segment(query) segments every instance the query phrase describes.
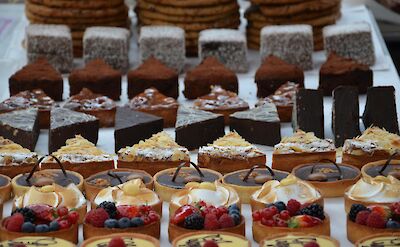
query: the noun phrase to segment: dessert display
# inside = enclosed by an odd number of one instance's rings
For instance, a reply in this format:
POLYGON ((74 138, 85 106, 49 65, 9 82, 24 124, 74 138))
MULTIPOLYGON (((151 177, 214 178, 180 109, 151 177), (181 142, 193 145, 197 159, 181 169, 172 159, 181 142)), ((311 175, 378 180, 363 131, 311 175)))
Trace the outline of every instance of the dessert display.
POLYGON ((175 133, 176 135, 175 139, 178 144, 183 146, 190 150, 198 148, 212 142, 225 134, 224 123, 224 119, 223 115, 200 110, 183 106, 180 106, 178 110, 177 119, 175 127, 175 133), (194 132, 197 135, 193 135, 194 132))
POLYGON ((37 108, 29 108, 27 109, 14 111, 0 114, 0 136, 7 138, 13 141, 30 150, 34 150, 39 136, 40 131, 39 122, 39 112, 37 108))
POLYGON ((392 133, 399 134, 399 129, 396 104, 395 88, 392 86, 380 86, 378 87, 372 87, 368 88, 367 94, 367 98, 364 112, 362 116, 362 120, 365 126, 374 126, 382 128, 392 133), (377 107, 377 103, 385 107, 377 107))
POLYGON ((141 170, 137 170, 122 168, 118 168, 100 172, 92 175, 90 177, 86 178, 84 182, 85 192, 86 197, 89 201, 93 201, 97 194, 103 189, 109 187, 116 186, 135 179, 141 179, 145 185, 149 189, 153 189, 153 179, 151 175, 146 172, 141 170))
POLYGON ((140 66, 135 69, 128 72, 128 97, 131 98, 141 93, 148 88, 154 87, 161 93, 169 97, 176 99, 178 98, 179 94, 178 90, 179 86, 178 80, 179 74, 173 69, 168 67, 159 60, 153 57, 148 57, 140 66))
POLYGON ((216 86, 212 86, 211 91, 208 95, 201 96, 194 101, 194 108, 215 113, 224 115, 224 120, 226 125, 229 125, 229 116, 236 112, 245 110, 249 109, 249 104, 237 96, 239 95, 235 93, 224 89, 218 85, 216 86))
MULTIPOLYGON (((347 237, 350 242, 355 243, 360 240, 364 238, 369 237, 375 234, 391 234, 399 236, 400 232, 400 202, 395 202, 388 206, 380 205, 373 205, 367 206, 360 204, 353 204, 347 216, 347 237)), ((381 246, 388 246, 386 245, 378 245, 381 246)))
POLYGON ((348 164, 356 166, 360 168, 367 163, 381 160, 385 160, 394 154, 394 158, 397 159, 400 157, 396 153, 400 146, 400 136, 389 132, 383 129, 376 127, 370 127, 364 131, 362 135, 354 138, 346 140, 343 146, 343 153, 342 162, 348 164))
POLYGON ((173 247, 181 247, 198 246, 213 247, 217 246, 224 247, 232 247, 237 246, 250 247, 251 243, 246 238, 241 235, 228 232, 217 231, 213 230, 214 231, 199 231, 195 233, 188 233, 178 237, 172 242, 173 247))
POLYGON ((12 75, 9 79, 9 88, 10 96, 14 95, 22 91, 38 89, 42 89, 48 96, 56 101, 61 101, 63 92, 63 80, 61 74, 53 67, 49 63, 45 58, 40 58, 35 61, 23 67, 12 75))
POLYGON ((3 202, 4 202, 8 201, 11 197, 12 193, 11 193, 12 191, 11 180, 8 176, 0 174, 0 197, 3 202))
POLYGON ((218 180, 222 178, 221 174, 213 170, 203 168, 199 168, 198 166, 191 162, 190 163, 191 167, 184 167, 188 163, 182 163, 176 168, 172 168, 163 170, 159 172, 154 175, 154 188, 156 192, 164 202, 169 202, 173 194, 178 191, 185 188, 187 184, 194 182, 208 182, 213 183, 218 180))
POLYGON ((323 91, 325 96, 331 96, 334 89, 339 86, 353 86, 358 88, 359 93, 366 93, 368 88, 373 85, 373 72, 368 65, 360 63, 353 59, 340 56, 335 53, 330 53, 327 60, 320 68, 319 85, 319 89, 323 91))
POLYGON ((222 179, 222 183, 234 188, 239 195, 241 202, 246 204, 250 203, 250 198, 253 193, 261 188, 263 184, 271 180, 275 180, 280 181, 285 178, 289 175, 289 173, 277 170, 273 170, 267 166, 263 164, 253 166, 249 169, 238 170, 224 175, 222 179))
POLYGON ((201 60, 202 60, 208 57, 214 57, 222 63, 228 68, 236 72, 243 73, 248 72, 249 66, 247 59, 247 41, 245 35, 240 31, 236 29, 230 29, 218 28, 216 29, 210 29, 204 30, 199 33, 199 37, 198 41, 199 45, 199 56, 201 60))
POLYGON ((369 23, 363 22, 358 22, 360 23, 355 23, 343 25, 332 25, 328 26, 323 29, 323 38, 324 48, 326 52, 330 53, 334 52, 340 56, 353 59, 359 62, 359 63, 369 65, 369 66, 374 65, 376 59, 375 56, 375 50, 373 42, 371 27, 369 23))
MULTIPOLYGON (((185 56, 185 31, 181 28, 177 26, 158 26, 151 25, 147 26, 142 26, 140 29, 140 35, 138 40, 140 57, 141 63, 152 57, 156 58, 162 63, 170 68, 172 68, 179 72, 182 71, 185 64, 186 57, 185 56)), ((140 20, 141 15, 137 16, 140 20)), ((140 9, 140 2, 138 7, 140 9)))
POLYGON ((342 197, 348 187, 356 183, 359 179, 361 175, 360 170, 356 167, 350 165, 342 164, 338 164, 332 160, 328 164, 326 160, 320 160, 323 162, 314 162, 307 164, 300 165, 294 168, 292 172, 294 175, 300 179, 307 181, 318 189, 324 198, 337 197, 342 197))
MULTIPOLYGON (((287 234, 313 234, 326 236, 330 236, 330 220, 328 215, 324 212, 324 208, 322 205, 315 203, 310 203, 304 204, 295 199, 291 199, 286 202, 278 201, 274 203, 268 204, 257 210, 252 212, 253 224, 252 228, 254 240, 259 243, 264 239, 273 239, 275 235, 284 233, 287 234)), ((269 246, 264 243, 259 246, 269 246)), ((327 245, 320 245, 325 247, 327 245)))
POLYGON ((306 89, 302 88, 297 91, 293 107, 292 124, 294 130, 302 130, 308 132, 313 132, 316 136, 320 138, 324 138, 324 115, 323 94, 321 90, 306 89))
POLYGON ((12 240, 7 240, 0 242, 0 246, 7 247, 13 247, 21 245, 24 246, 29 247, 33 246, 44 245, 50 247, 54 246, 55 247, 59 246, 66 247, 73 247, 77 246, 73 243, 69 241, 59 238, 54 237, 32 236, 27 236, 29 237, 23 236, 25 237, 19 237, 12 240))
POLYGON ((195 99, 202 96, 209 94, 212 86, 217 85, 226 90, 231 92, 238 93, 238 80, 237 76, 234 72, 223 65, 217 58, 213 57, 207 57, 198 65, 194 68, 188 71, 186 75, 184 80, 185 88, 183 92, 184 96, 189 99, 195 99))
MULTIPOLYGON (((272 167, 275 169, 291 172, 294 167, 298 165, 307 163, 318 162, 322 160, 336 160, 336 150, 332 140, 328 139, 321 139, 317 137, 311 132, 306 133, 306 132, 299 130, 292 136, 288 137, 284 137, 280 143, 274 146, 274 149, 272 159, 272 167)), ((344 160, 343 159, 343 163, 350 164, 344 160)))
POLYGON ((94 93, 90 90, 84 87, 79 93, 70 97, 62 106, 62 107, 70 109, 75 111, 84 113, 95 116, 99 121, 99 127, 110 127, 114 126, 115 117, 116 109, 116 105, 114 101, 106 96, 94 93))
POLYGON ((114 100, 119 100, 121 93, 121 71, 115 70, 102 59, 95 59, 86 63, 84 68, 74 69, 70 74, 68 78, 70 89, 70 96, 78 94, 83 88, 86 88, 92 91, 92 92, 106 96, 114 100))
POLYGON ((205 230, 206 231, 215 231, 238 234, 244 236, 245 236, 245 221, 237 204, 230 205, 229 207, 223 206, 214 206, 203 201, 199 201, 194 205, 187 204, 182 206, 175 211, 173 215, 171 215, 168 229, 169 239, 171 243, 185 234, 198 234, 205 230))
POLYGON ((73 66, 73 42, 70 28, 65 25, 43 24, 31 24, 26 27, 25 31, 27 56, 28 63, 31 63, 42 57, 47 59, 54 68, 63 73, 70 72, 73 66))
POLYGON ((297 66, 304 70, 310 70, 313 66, 312 56, 314 48, 313 45, 313 33, 312 26, 303 24, 297 24, 295 25, 276 25, 266 26, 261 29, 260 36, 260 54, 262 62, 267 56, 273 55, 285 61, 286 62, 297 66), (292 40, 296 40, 295 45, 292 40))
POLYGON ((134 110, 143 112, 158 116, 163 118, 164 123, 164 127, 168 128, 169 127, 174 127, 176 122, 177 112, 179 105, 176 99, 172 98, 173 97, 168 97, 159 92, 156 88, 152 87, 145 90, 141 93, 132 98, 127 105, 129 107, 134 110))
MULTIPOLYGON (((16 242, 16 239, 25 238, 32 242, 36 241, 43 244, 48 239, 53 240, 49 242, 57 241, 58 245, 41 245, 44 246, 61 246, 65 242, 67 246, 75 246, 68 242, 78 243, 78 227, 79 215, 78 211, 60 205, 56 206, 47 205, 43 202, 16 208, 9 217, 2 220, 0 228, 0 236, 3 241, 12 241, 16 242), (38 237, 42 237, 42 241, 39 241, 38 237)), ((21 246, 19 245, 11 245, 14 246, 21 246)), ((25 240, 21 239, 23 243, 25 240)))
POLYGON ((88 247, 109 246, 120 246, 125 247, 131 245, 138 247, 160 247, 160 241, 148 235, 136 233, 116 233, 105 236, 101 236, 93 237, 84 241, 81 246, 84 247, 88 247))
POLYGON ((267 97, 259 99, 260 100, 256 103, 256 107, 265 104, 266 102, 273 103, 276 107, 278 112, 279 118, 281 122, 292 122, 293 103, 294 105, 295 96, 297 91, 301 86, 300 84, 288 81, 280 86, 275 92, 267 97))
POLYGON ((270 146, 277 144, 281 140, 280 121, 277 110, 276 106, 272 103, 266 103, 256 107, 249 110, 237 112, 231 114, 229 119, 230 127, 231 131, 236 131, 240 135, 247 140, 252 143, 270 146))
POLYGON ((157 239, 160 239, 160 220, 161 216, 150 206, 143 205, 139 206, 135 205, 117 205, 113 202, 105 201, 98 206, 87 213, 85 219, 83 226, 83 233, 84 239, 90 239, 94 237, 106 236, 110 234, 115 234, 117 233, 122 234, 131 232, 149 235, 157 239))
POLYGON ((335 138, 335 147, 342 147, 345 141, 345 140, 353 138, 361 134, 360 130, 359 119, 359 103, 358 88, 351 86, 339 86, 333 90, 333 94, 332 95, 333 99, 332 114, 332 131, 335 138))
POLYGON ((235 171, 239 169, 250 168, 258 164, 266 164, 266 155, 249 142, 244 139, 236 132, 229 132, 224 136, 216 140, 211 144, 199 148, 198 155, 198 165, 201 167, 217 171, 223 174, 235 171))
POLYGON ((114 136, 115 140, 115 152, 117 152, 123 148, 129 147, 140 142, 141 141, 151 137, 152 135, 162 131, 163 129, 163 119, 160 117, 138 111, 135 111, 128 107, 118 107, 116 112, 114 136))
POLYGON ((1 136, 0 137, 0 173, 9 177, 12 178, 16 176, 21 173, 25 173, 31 171, 35 164, 38 160, 38 155, 35 153, 8 139, 6 139, 1 136))
POLYGON ((382 233, 380 234, 376 234, 368 236, 356 242, 355 246, 358 247, 372 247, 380 244, 384 246, 390 246, 391 244, 395 244, 399 242, 399 235, 396 233, 382 233))
POLYGON ((176 167, 182 163, 186 163, 190 162, 190 157, 187 149, 179 145, 165 132, 160 132, 155 134, 150 138, 132 146, 124 148, 118 151, 118 168, 129 168, 143 170, 153 175, 162 170, 176 167))
POLYGON ((313 246, 317 247, 321 246, 328 247, 338 247, 340 246, 338 241, 334 239, 327 236, 320 235, 309 233, 298 233, 292 232, 290 233, 285 233, 274 235, 268 237, 261 241, 260 247, 264 247, 284 245, 289 246, 313 246))
POLYGON ((50 110, 55 104, 54 100, 48 96, 40 89, 35 89, 28 91, 30 90, 22 91, 14 95, 0 103, 0 113, 11 112, 16 110, 20 110, 30 108, 37 108, 39 112, 39 128, 45 129, 49 127, 50 121, 50 110))

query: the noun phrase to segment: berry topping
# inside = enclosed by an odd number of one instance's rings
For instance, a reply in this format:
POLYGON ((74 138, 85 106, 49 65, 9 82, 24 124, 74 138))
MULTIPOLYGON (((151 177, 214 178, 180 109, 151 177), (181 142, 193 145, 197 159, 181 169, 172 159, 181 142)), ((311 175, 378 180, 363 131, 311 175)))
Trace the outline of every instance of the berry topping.
POLYGON ((355 222, 357 214, 361 211, 366 210, 368 209, 363 205, 361 204, 353 204, 351 207, 350 211, 348 215, 350 220, 354 222, 355 222))
POLYGON ((183 206, 182 206, 176 211, 175 215, 171 220, 172 223, 177 225, 180 224, 185 221, 185 218, 191 215, 196 212, 198 212, 198 210, 196 207, 189 205, 185 205, 183 206))
POLYGON ((306 215, 299 215, 291 218, 288 222, 288 227, 291 228, 311 227, 314 226, 321 224, 322 224, 322 221, 318 218, 312 216, 306 215))
POLYGON ((396 229, 400 229, 400 222, 393 220, 389 220, 386 224, 386 228, 396 229))
POLYGON ((20 213, 15 213, 6 220, 5 225, 6 229, 9 231, 17 232, 21 232, 23 223, 24 223, 24 218, 22 214, 20 213))
POLYGON ((36 225, 35 232, 38 233, 44 233, 49 231, 49 226, 46 224, 38 224, 40 225, 36 225))
POLYGON ((199 213, 195 213, 186 217, 184 221, 184 228, 189 229, 200 230, 204 228, 204 220, 203 216, 199 213))
POLYGON ((280 212, 287 209, 285 203, 281 201, 277 201, 279 202, 276 202, 273 204, 278 210, 280 212))
POLYGON ((108 219, 104 222, 104 226, 107 228, 117 228, 118 226, 118 220, 114 219, 108 219))
MULTIPOLYGON (((120 206, 116 207, 116 209, 117 213, 112 214, 114 215, 118 215, 119 219, 120 218, 124 217, 131 218, 138 216, 139 212, 139 211, 138 207, 134 206, 122 205, 124 206, 120 206)), ((147 213, 147 210, 143 210, 143 212, 146 211, 147 213)), ((116 217, 111 217, 111 216, 109 217, 114 218, 116 217)), ((108 212, 106 208, 105 210, 108 212)), ((109 208, 108 210, 110 210, 109 208)))
POLYGON ((126 245, 124 241, 121 237, 114 237, 114 239, 113 237, 109 243, 108 242, 108 247, 126 247, 126 245))
POLYGON ((355 221, 357 224, 366 225, 367 221, 368 218, 371 212, 368 210, 362 210, 364 211, 360 211, 357 215, 355 221))
POLYGON ((382 219, 388 220, 392 215, 390 208, 385 206, 376 205, 374 206, 369 206, 368 208, 371 212, 375 212, 379 214, 384 218, 382 219))
POLYGON ((319 219, 323 220, 325 219, 324 210, 323 206, 322 206, 318 204, 312 204, 300 210, 300 214, 304 215, 308 215, 319 218, 319 219))
POLYGON ((100 207, 106 210, 109 215, 110 218, 116 218, 117 216, 117 212, 118 214, 117 208, 114 202, 105 201, 101 203, 98 207, 100 207))
POLYGON ((219 223, 222 229, 223 228, 228 228, 233 227, 235 226, 235 222, 233 218, 228 214, 225 214, 221 216, 218 221, 219 221, 219 223))
POLYGON ((53 222, 50 222, 49 227, 49 231, 56 231, 60 229, 60 225, 59 222, 55 221, 51 221, 53 222))
POLYGON ((76 211, 71 211, 67 216, 67 220, 72 224, 76 224, 78 222, 79 218, 80 217, 78 212, 76 211))
POLYGON ((63 206, 57 208, 57 213, 59 217, 61 217, 67 215, 69 211, 67 207, 63 206))
POLYGON ((105 209, 101 208, 97 208, 93 210, 92 210, 87 214, 85 219, 86 223, 88 223, 96 227, 104 227, 104 223, 109 217, 109 216, 105 209))
POLYGON ((400 221, 400 202, 395 202, 397 203, 393 203, 390 207, 390 208, 392 212, 392 218, 398 221, 400 221))
POLYGON ((25 233, 31 233, 35 232, 35 225, 33 223, 28 221, 28 222, 23 223, 21 231, 25 233))
POLYGON ((25 207, 23 208, 18 208, 11 214, 20 213, 23 215, 25 222, 29 222, 34 223, 36 219, 35 213, 32 209, 25 207))
POLYGON ((55 216, 55 211, 53 207, 46 205, 40 204, 36 204, 38 205, 32 205, 28 207, 35 213, 37 223, 38 222, 50 222, 54 220, 55 219, 54 214, 55 216))
POLYGON ((126 217, 124 217, 118 220, 118 227, 122 229, 127 228, 129 228, 131 224, 131 223, 130 219, 126 217))
POLYGON ((143 225, 144 225, 144 223, 143 219, 142 219, 139 217, 134 217, 136 218, 132 218, 131 221, 131 226, 134 227, 139 227, 143 225))
POLYGON ((217 216, 214 214, 208 214, 205 216, 204 225, 204 229, 207 230, 215 230, 220 228, 220 225, 217 216))
POLYGON ((367 226, 377 228, 385 228, 386 226, 386 221, 382 215, 378 212, 371 212, 367 219, 366 224, 367 226))
POLYGON ((213 240, 207 240, 206 242, 205 240, 203 247, 218 247, 218 244, 213 240))
POLYGON ((62 229, 69 229, 67 228, 71 227, 71 223, 67 220, 61 220, 59 221, 58 222, 61 230, 62 229))
POLYGON ((288 207, 286 207, 289 212, 291 216, 293 216, 297 215, 299 210, 300 210, 301 206, 301 203, 296 200, 292 199, 288 201, 287 206, 288 207))

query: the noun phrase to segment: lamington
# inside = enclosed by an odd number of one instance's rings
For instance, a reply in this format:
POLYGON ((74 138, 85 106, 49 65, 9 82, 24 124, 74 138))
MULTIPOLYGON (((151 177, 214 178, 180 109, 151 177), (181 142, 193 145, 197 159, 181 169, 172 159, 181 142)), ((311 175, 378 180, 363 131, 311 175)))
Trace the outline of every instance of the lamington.
POLYGON ((260 54, 262 61, 271 54, 289 63, 297 66, 305 70, 312 69, 313 65, 312 57, 313 51, 313 33, 311 25, 275 25, 271 26, 266 26, 261 30, 260 39, 260 54))
POLYGON ((247 42, 246 37, 241 31, 233 29, 208 29, 200 32, 199 37, 199 56, 202 60, 208 57, 212 56, 216 58, 223 64, 228 68, 236 72, 243 73, 248 72, 249 65, 247 59, 247 42))
POLYGON ((71 32, 69 27, 65 25, 43 24, 31 24, 26 27, 26 44, 28 63, 31 63, 42 57, 46 58, 52 66, 62 73, 69 72, 71 71, 73 64, 73 45, 71 32))

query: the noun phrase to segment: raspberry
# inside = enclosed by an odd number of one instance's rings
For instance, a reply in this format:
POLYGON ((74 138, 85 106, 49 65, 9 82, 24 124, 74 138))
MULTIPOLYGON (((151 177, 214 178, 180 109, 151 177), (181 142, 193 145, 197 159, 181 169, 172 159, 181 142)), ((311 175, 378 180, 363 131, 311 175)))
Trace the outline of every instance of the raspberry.
POLYGON ((217 216, 220 217, 224 214, 227 213, 228 213, 228 209, 226 207, 222 206, 221 206, 217 208, 218 213, 217 216))
POLYGON ((59 217, 61 217, 67 215, 69 211, 67 207, 63 206, 61 206, 57 208, 57 213, 59 217))
POLYGON ((228 214, 224 214, 218 219, 220 220, 218 220, 221 227, 222 228, 227 228, 234 227, 235 225, 233 218, 228 214))
POLYGON ((366 224, 367 226, 377 228, 385 228, 386 226, 386 222, 382 215, 380 213, 376 212, 371 212, 367 219, 366 224))
POLYGON ((184 223, 184 228, 188 229, 199 230, 203 229, 204 227, 204 219, 200 213, 194 213, 185 218, 184 223))
POLYGON ((157 222, 160 218, 160 216, 155 212, 154 211, 150 211, 148 215, 149 218, 151 222, 157 222))
POLYGON ((58 220, 59 226, 59 228, 62 229, 68 229, 71 225, 71 223, 67 220, 60 220, 59 222, 58 220))
POLYGON ((105 209, 101 208, 97 208, 93 210, 92 210, 87 214, 85 219, 86 223, 88 223, 96 227, 104 227, 104 223, 109 217, 109 216, 105 209))
POLYGON ((215 230, 220 228, 220 225, 217 216, 214 214, 208 214, 205 216, 204 225, 204 229, 207 230, 215 230))
POLYGON ((20 213, 15 213, 7 219, 5 226, 8 231, 17 232, 21 232, 22 226, 24 222, 24 216, 20 213))
POLYGON ((76 224, 78 221, 80 216, 78 212, 76 211, 72 211, 68 214, 67 219, 71 224, 76 224))
POLYGON ((279 214, 279 211, 277 207, 275 206, 269 206, 268 208, 273 214, 274 215, 279 214))
POLYGON ((292 216, 297 215, 297 214, 301 207, 301 203, 294 199, 292 199, 288 201, 287 206, 287 210, 288 210, 290 215, 292 216))
POLYGON ((108 247, 126 247, 126 245, 124 241, 121 237, 114 237, 114 239, 113 237, 109 243, 108 242, 108 247))
POLYGON ((203 246, 204 247, 218 247, 218 244, 213 240, 209 240, 205 241, 205 242, 203 246))
POLYGON ((318 243, 314 242, 309 242, 305 244, 304 247, 320 247, 320 245, 318 243))
POLYGON ((390 208, 392 212, 392 218, 398 221, 400 221, 400 202, 395 202, 397 203, 393 203, 390 207, 390 208))
POLYGON ((275 226, 275 221, 271 219, 262 218, 261 220, 261 224, 265 225, 266 226, 275 226))
POLYGON ((261 213, 258 209, 256 212, 255 210, 252 214, 253 221, 260 221, 262 217, 261 214, 261 213))
POLYGON ((351 207, 350 211, 348 215, 350 220, 354 222, 355 222, 356 217, 359 212, 365 210, 367 210, 367 207, 361 204, 353 204, 351 207))
POLYGON ((370 215, 370 211, 366 210, 362 210, 364 211, 360 211, 357 215, 355 221, 357 224, 366 225, 367 220, 369 215, 370 215))
POLYGON ((290 216, 290 215, 289 211, 285 210, 284 210, 280 212, 279 217, 280 218, 284 220, 289 220, 290 216))
POLYGON ((266 208, 262 210, 261 213, 262 218, 268 219, 272 219, 272 217, 276 214, 271 210, 269 209, 271 208, 266 208))
POLYGON ((283 220, 278 217, 275 221, 276 222, 276 226, 281 227, 286 227, 288 226, 287 221, 283 220))

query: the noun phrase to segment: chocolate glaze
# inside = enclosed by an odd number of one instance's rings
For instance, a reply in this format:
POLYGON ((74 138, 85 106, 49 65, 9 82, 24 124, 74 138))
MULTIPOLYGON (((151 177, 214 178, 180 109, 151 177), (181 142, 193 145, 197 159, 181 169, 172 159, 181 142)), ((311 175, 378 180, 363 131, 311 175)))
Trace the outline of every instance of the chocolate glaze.
MULTIPOLYGON (((311 174, 311 170, 315 164, 314 170, 314 174, 319 172, 327 175, 327 181, 324 182, 328 182, 337 181, 339 180, 339 173, 335 165, 334 164, 320 163, 310 163, 309 165, 300 167, 296 170, 294 175, 299 178, 304 180, 308 180, 308 176, 311 174)), ((356 169, 349 166, 345 166, 340 164, 338 164, 342 171, 343 180, 344 179, 353 179, 359 175, 360 171, 356 169)))
MULTIPOLYGON (((175 181, 172 181, 175 171, 173 170, 161 173, 157 178, 157 182, 161 185, 177 189, 181 189, 185 187, 186 183, 185 178, 189 176, 199 176, 199 173, 193 168, 194 169, 189 169, 181 170, 177 177, 176 177, 175 181)), ((202 182, 213 182, 219 179, 219 176, 216 174, 202 169, 201 172, 203 173, 202 182)))
POLYGON ((400 165, 394 165, 390 164, 380 173, 384 165, 383 163, 382 165, 367 167, 369 168, 365 169, 366 174, 367 174, 372 177, 381 176, 387 176, 392 172, 400 172, 400 165))
POLYGON ((151 179, 152 179, 149 175, 144 172, 140 171, 130 171, 116 170, 112 170, 110 171, 105 171, 94 175, 87 179, 86 182, 91 185, 100 187, 104 188, 121 184, 121 181, 124 183, 131 180, 127 178, 132 175, 139 175, 142 179, 143 177, 142 181, 146 184, 150 183, 151 179), (120 181, 119 181, 117 177, 114 177, 107 174, 111 171, 111 175, 116 175, 122 180, 120 181))
POLYGON ((6 185, 10 183, 9 177, 8 179, 6 176, 0 176, 0 187, 6 186, 6 185))
POLYGON ((26 173, 19 177, 16 181, 17 184, 22 186, 26 186, 31 187, 29 186, 35 185, 35 180, 36 182, 38 178, 43 178, 41 177, 53 179, 55 183, 59 185, 64 187, 68 186, 71 182, 77 185, 81 182, 79 177, 75 176, 75 175, 68 171, 66 171, 67 175, 67 177, 65 177, 62 171, 63 170, 52 169, 51 170, 47 170, 44 172, 37 172, 33 174, 32 178, 28 181, 26 180, 30 173, 26 173))
MULTIPOLYGON (((227 183, 236 185, 241 186, 262 186, 262 184, 258 183, 256 183, 255 178, 260 175, 271 175, 269 171, 263 168, 256 168, 250 175, 246 181, 243 181, 243 179, 246 175, 248 172, 248 170, 243 170, 235 172, 225 176, 224 181, 227 183)), ((288 176, 288 173, 279 171, 277 170, 273 170, 275 174, 274 179, 280 181, 288 176)))

